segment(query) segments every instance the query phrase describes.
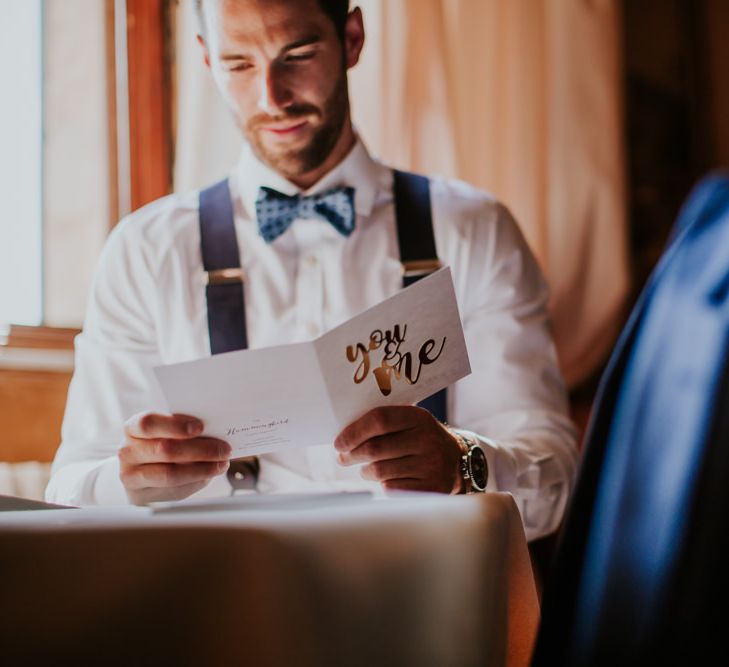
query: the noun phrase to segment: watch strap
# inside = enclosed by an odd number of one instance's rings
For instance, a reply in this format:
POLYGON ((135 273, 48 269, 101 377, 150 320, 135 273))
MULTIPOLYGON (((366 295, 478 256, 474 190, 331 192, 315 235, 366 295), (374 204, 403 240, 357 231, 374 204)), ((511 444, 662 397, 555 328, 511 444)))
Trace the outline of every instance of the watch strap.
POLYGON ((461 494, 476 493, 484 492, 488 481, 488 468, 485 455, 483 448, 475 438, 465 435, 461 432, 454 429, 449 429, 457 440, 461 448, 461 459, 459 465, 459 471, 461 478, 461 494), (484 482, 482 487, 474 483, 473 464, 473 452, 476 448, 480 451, 486 466, 484 482))

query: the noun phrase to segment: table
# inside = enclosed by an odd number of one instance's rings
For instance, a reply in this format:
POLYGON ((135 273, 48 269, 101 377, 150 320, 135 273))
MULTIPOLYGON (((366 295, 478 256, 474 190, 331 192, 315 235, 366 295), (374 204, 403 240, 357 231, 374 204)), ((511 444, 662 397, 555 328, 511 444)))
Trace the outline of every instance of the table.
POLYGON ((526 542, 516 506, 511 495, 500 493, 455 497, 404 492, 382 499, 353 494, 324 498, 237 501, 210 511, 168 511, 129 507, 0 512, 0 663, 8 665, 369 665, 479 665, 519 667, 527 664, 538 621, 538 603, 526 542))

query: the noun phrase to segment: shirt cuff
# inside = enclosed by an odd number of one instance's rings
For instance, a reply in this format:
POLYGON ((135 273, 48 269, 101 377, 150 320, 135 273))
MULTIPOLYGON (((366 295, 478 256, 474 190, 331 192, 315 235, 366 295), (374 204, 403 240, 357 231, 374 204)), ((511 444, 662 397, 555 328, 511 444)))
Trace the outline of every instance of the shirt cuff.
POLYGON ((119 459, 117 455, 104 460, 98 468, 93 485, 94 504, 105 505, 128 505, 130 502, 125 489, 120 478, 120 474, 119 459))
POLYGON ((119 475, 118 458, 114 456, 106 459, 69 463, 53 471, 45 492, 46 501, 60 504, 78 506, 97 504, 101 502, 108 504, 124 504, 128 503, 119 475), (98 497, 99 490, 103 501, 98 497), (98 479, 103 475, 100 485, 98 479))

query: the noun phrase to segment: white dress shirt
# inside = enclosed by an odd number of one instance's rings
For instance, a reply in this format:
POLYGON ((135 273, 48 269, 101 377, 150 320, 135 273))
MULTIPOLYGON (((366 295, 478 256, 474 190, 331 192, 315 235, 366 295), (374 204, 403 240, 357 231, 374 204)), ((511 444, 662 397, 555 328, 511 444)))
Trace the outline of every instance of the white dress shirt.
MULTIPOLYGON (((533 539, 558 527, 571 486, 576 463, 575 436, 549 330, 546 284, 510 212, 490 196, 463 183, 431 179, 433 223, 439 259, 451 267, 473 373, 448 389, 449 424, 477 436, 486 450, 489 472, 488 489, 512 492, 520 509, 528 538, 533 539)), ((197 192, 167 196, 129 215, 113 230, 102 252, 91 292, 83 330, 75 342, 75 372, 70 386, 62 434, 46 495, 49 501, 78 505, 127 503, 116 454, 122 442, 124 421, 141 410, 167 411, 152 371, 154 366, 196 359, 210 354, 198 219, 197 192)), ((311 340, 401 289, 402 281, 393 202, 391 169, 373 159, 359 140, 344 160, 305 194, 312 194, 341 184, 355 187, 356 228, 346 238, 324 220, 298 220, 270 245, 260 237, 255 219, 255 200, 261 185, 294 195, 298 188, 258 161, 246 147, 230 179, 236 228, 243 270, 249 347, 253 348, 311 340)), ((366 488, 374 483, 361 480, 358 468, 338 466, 333 445, 262 455, 259 487, 263 492, 366 488)), ((221 474, 197 495, 221 495, 230 493, 226 478, 221 474)))

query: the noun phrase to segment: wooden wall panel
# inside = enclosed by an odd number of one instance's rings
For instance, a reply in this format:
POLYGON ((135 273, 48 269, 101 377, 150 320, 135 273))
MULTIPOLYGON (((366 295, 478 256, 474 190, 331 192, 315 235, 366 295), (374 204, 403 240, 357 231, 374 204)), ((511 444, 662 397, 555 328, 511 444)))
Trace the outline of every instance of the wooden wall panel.
POLYGON ((706 24, 708 57, 709 61, 709 78, 711 89, 710 97, 711 121, 713 131, 712 144, 712 167, 717 166, 729 169, 729 86, 725 83, 729 77, 729 40, 726 35, 729 30, 729 2, 725 0, 706 0, 706 13, 705 18, 706 24))
POLYGON ((48 462, 52 460, 60 440, 60 431, 68 386, 71 377, 69 373, 34 371, 0 370, 0 422, 3 426, 0 442, 0 462, 35 461, 48 462))

